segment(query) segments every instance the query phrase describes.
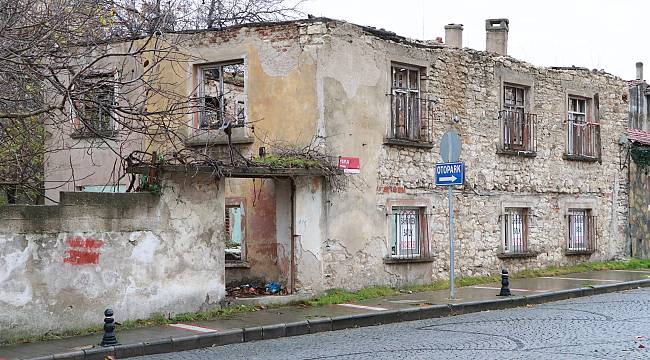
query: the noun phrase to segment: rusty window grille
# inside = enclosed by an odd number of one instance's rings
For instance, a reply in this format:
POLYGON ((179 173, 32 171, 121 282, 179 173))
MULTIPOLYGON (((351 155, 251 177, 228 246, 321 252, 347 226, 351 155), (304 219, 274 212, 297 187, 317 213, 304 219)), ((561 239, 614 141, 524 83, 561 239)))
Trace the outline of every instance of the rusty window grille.
POLYGON ((421 97, 420 70, 417 68, 399 65, 392 66, 392 90, 390 95, 391 107, 391 126, 389 138, 417 142, 431 142, 431 120, 432 101, 421 97))
POLYGON ((586 209, 570 209, 567 216, 568 232, 568 242, 566 248, 568 252, 583 253, 589 253, 596 250, 596 217, 592 215, 590 210, 586 209))
POLYGON ((600 159, 601 155, 600 132, 600 124, 593 119, 591 112, 591 105, 589 99, 574 97, 568 97, 568 103, 567 136, 567 155, 574 156, 600 159))
POLYGON ((501 150, 535 153, 537 149, 536 137, 537 123, 537 115, 518 111, 506 110, 502 110, 499 115, 501 134, 501 150))
POLYGON ((428 223, 428 214, 425 213, 423 208, 394 208, 390 218, 392 234, 391 239, 391 257, 403 259, 429 259, 430 253, 428 223))
POLYGON ((503 216, 503 227, 504 235, 503 252, 510 254, 522 254, 528 252, 528 235, 529 231, 528 226, 528 208, 506 208, 505 213, 503 216))
POLYGON ((245 66, 243 61, 239 61, 223 64, 200 66, 198 73, 198 101, 199 107, 198 116, 199 120, 198 122, 199 128, 207 129, 231 127, 240 127, 245 125, 246 104, 245 81, 245 66))

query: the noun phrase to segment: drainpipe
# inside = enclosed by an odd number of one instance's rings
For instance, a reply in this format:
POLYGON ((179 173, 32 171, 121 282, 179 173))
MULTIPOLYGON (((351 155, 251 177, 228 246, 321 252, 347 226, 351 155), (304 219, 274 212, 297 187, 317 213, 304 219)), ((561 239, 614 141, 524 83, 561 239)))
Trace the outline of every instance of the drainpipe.
POLYGON ((291 226, 290 231, 291 235, 290 248, 290 269, 288 285, 289 289, 289 293, 293 293, 295 290, 295 243, 297 235, 295 233, 295 194, 296 188, 295 183, 293 178, 290 178, 291 193, 291 197, 290 201, 291 205, 291 226))

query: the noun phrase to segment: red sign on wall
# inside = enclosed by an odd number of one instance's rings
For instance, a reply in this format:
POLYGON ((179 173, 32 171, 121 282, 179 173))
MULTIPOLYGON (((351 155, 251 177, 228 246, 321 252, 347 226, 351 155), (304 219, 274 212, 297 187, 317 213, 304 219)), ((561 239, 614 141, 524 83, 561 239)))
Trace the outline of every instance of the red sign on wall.
POLYGON ((104 241, 91 238, 87 238, 78 236, 67 237, 66 242, 68 248, 64 253, 68 256, 63 259, 64 263, 72 265, 82 265, 97 264, 99 260, 99 249, 104 245, 104 241))
POLYGON ((360 159, 357 157, 339 157, 339 168, 344 170, 345 173, 360 173, 360 159))

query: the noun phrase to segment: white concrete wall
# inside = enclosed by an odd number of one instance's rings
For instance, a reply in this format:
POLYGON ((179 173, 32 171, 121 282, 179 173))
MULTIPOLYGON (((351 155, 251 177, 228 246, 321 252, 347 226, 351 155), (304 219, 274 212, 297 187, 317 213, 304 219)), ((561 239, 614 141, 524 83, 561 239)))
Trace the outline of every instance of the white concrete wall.
POLYGON ((189 177, 175 176, 164 181, 162 195, 144 194, 101 194, 65 193, 59 206, 12 206, 0 208, 0 342, 16 338, 102 324, 104 308, 113 308, 117 321, 145 318, 155 313, 175 313, 193 311, 218 304, 225 296, 224 270, 223 210, 224 206, 223 181, 201 176, 189 177))

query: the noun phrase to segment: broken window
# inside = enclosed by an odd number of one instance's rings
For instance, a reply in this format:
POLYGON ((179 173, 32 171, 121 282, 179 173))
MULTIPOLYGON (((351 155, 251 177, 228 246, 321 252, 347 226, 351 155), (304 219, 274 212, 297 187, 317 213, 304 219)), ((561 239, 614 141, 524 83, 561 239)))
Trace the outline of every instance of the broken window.
POLYGON ((503 216, 504 234, 503 252, 506 253, 517 254, 526 253, 528 250, 528 208, 506 208, 503 216))
POLYGON ((574 96, 568 96, 567 115, 567 155, 577 157, 600 158, 600 127, 594 114, 597 114, 598 108, 598 95, 596 94, 593 99, 595 106, 592 103, 592 99, 574 96))
POLYGON ((422 118, 428 114, 429 102, 421 98, 420 72, 419 68, 400 65, 393 65, 392 70, 391 107, 391 133, 390 138, 407 140, 412 141, 429 141, 428 132, 428 121, 422 118))
POLYGON ((391 256, 400 258, 411 259, 424 258, 429 257, 429 250, 427 218, 423 208, 399 207, 393 207, 392 213, 390 217, 392 237, 391 238, 391 256))
POLYGON ((226 238, 225 255, 225 260, 231 262, 245 261, 244 253, 243 251, 244 247, 243 206, 240 204, 236 205, 227 205, 225 209, 225 222, 224 226, 226 238))
POLYGON ((506 84, 503 88, 503 108, 499 115, 501 131, 501 144, 502 150, 507 150, 528 152, 532 152, 536 151, 535 135, 536 123, 536 114, 531 114, 526 112, 527 105, 526 100, 528 89, 527 87, 506 84))
POLYGON ((570 209, 568 212, 568 242, 567 247, 568 251, 581 252, 592 252, 595 248, 595 228, 596 220, 595 216, 592 216, 590 209, 570 209))
POLYGON ((207 65, 199 67, 198 77, 199 113, 198 128, 208 129, 244 126, 246 117, 245 96, 245 66, 243 60, 240 61, 213 65, 207 65))
POLYGON ((114 129, 114 110, 116 103, 116 82, 112 73, 82 77, 80 83, 75 85, 71 98, 73 106, 72 108, 76 129, 75 134, 89 136, 100 136, 112 133, 114 129))

